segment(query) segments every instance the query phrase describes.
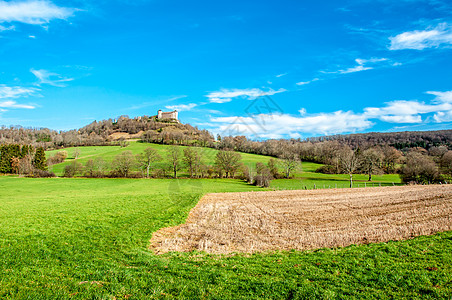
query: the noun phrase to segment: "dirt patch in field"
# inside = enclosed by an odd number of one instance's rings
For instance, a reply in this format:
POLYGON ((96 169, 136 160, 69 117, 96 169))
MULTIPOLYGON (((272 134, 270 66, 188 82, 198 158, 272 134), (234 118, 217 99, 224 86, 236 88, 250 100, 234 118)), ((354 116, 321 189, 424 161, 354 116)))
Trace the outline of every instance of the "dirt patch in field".
POLYGON ((157 253, 198 250, 210 253, 253 252, 272 250, 303 250, 327 247, 331 248, 358 244, 407 239, 422 235, 429 235, 441 231, 452 230, 452 186, 446 185, 440 186, 414 186, 349 189, 229 193, 209 194, 203 197, 198 204, 190 213, 186 223, 179 226, 161 229, 153 234, 150 247, 157 253))
POLYGON ((139 132, 135 134, 131 134, 123 132, 116 132, 109 135, 109 138, 115 141, 121 139, 129 140, 132 139, 137 139, 141 138, 141 137, 144 132, 145 131, 139 131, 139 132))

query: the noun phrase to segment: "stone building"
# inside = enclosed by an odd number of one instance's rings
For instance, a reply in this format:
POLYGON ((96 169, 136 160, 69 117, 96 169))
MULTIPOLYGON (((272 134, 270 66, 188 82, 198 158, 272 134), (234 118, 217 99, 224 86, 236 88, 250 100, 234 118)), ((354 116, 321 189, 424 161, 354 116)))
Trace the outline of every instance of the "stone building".
POLYGON ((175 110, 171 112, 164 112, 161 110, 159 110, 157 116, 158 119, 161 120, 174 120, 178 121, 178 114, 177 110, 175 110))

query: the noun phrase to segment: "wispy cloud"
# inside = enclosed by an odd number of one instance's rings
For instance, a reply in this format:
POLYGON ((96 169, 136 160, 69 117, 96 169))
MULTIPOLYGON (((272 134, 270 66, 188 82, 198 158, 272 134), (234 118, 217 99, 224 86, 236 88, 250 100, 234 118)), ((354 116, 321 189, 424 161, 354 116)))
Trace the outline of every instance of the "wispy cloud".
POLYGON ((0 99, 11 99, 16 98, 27 97, 36 94, 39 90, 35 88, 28 88, 17 86, 13 86, 1 85, 0 83, 0 99))
POLYGON ((288 73, 281 73, 283 74, 279 74, 274 77, 277 77, 278 78, 288 75, 288 73))
POLYGON ((211 103, 226 103, 232 101, 233 98, 241 97, 250 100, 252 100, 258 97, 265 96, 270 96, 279 93, 285 92, 287 90, 283 89, 276 90, 270 89, 267 92, 257 88, 251 89, 222 89, 219 91, 211 92, 206 96, 211 103))
POLYGON ((57 6, 50 1, 42 0, 29 0, 27 1, 0 1, 0 23, 5 23, 18 22, 35 25, 41 25, 46 24, 55 19, 65 20, 73 15, 78 9, 57 6))
MULTIPOLYGON (((35 107, 34 105, 20 104, 14 101, 9 100, 7 101, 0 102, 0 107, 3 108, 21 109, 34 109, 35 107)), ((3 109, 2 111, 7 111, 3 109)))
POLYGON ((4 26, 0 25, 0 32, 5 31, 15 30, 15 26, 11 25, 12 26, 4 26))
POLYGON ((296 85, 300 86, 309 84, 313 82, 321 80, 319 78, 315 78, 309 81, 307 81, 297 82, 296 85))
POLYGON ((438 48, 442 46, 452 46, 452 26, 447 23, 440 23, 435 27, 431 27, 424 30, 416 30, 412 31, 404 32, 395 36, 390 37, 390 43, 389 50, 400 50, 407 49, 422 50, 428 48, 438 48))
POLYGON ((25 98, 36 94, 39 90, 35 88, 26 88, 18 86, 12 86, 0 85, 0 99, 5 99, 0 102, 0 112, 4 112, 8 110, 5 109, 34 109, 36 105, 26 104, 20 104, 15 101, 10 99, 25 98))
POLYGON ((39 80, 38 85, 45 84, 47 84, 58 87, 64 87, 68 86, 64 83, 69 82, 74 80, 74 78, 65 78, 60 75, 59 74, 50 72, 46 70, 40 69, 42 70, 37 70, 31 69, 30 72, 34 74, 38 79, 39 80))
POLYGON ((194 103, 189 103, 191 104, 187 104, 173 105, 165 106, 165 108, 170 110, 185 111, 189 111, 198 106, 198 105, 194 103))
POLYGON ((358 58, 354 61, 358 64, 355 66, 344 69, 341 69, 336 71, 328 72, 323 72, 326 73, 330 73, 335 74, 333 73, 345 74, 364 71, 374 69, 374 65, 378 63, 384 62, 389 60, 386 58, 376 58, 364 59, 358 58), (368 66, 371 65, 373 66, 368 66))

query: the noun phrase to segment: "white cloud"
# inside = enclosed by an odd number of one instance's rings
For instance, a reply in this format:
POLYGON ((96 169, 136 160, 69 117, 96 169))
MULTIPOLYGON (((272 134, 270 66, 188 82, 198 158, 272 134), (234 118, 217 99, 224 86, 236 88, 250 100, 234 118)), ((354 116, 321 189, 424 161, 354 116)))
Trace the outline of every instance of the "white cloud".
POLYGON ((422 121, 422 117, 419 115, 384 115, 380 117, 380 120, 391 123, 406 123, 410 124, 415 123, 421 123, 422 121))
MULTIPOLYGON (((318 134, 325 134, 325 135, 359 131, 370 127, 374 124, 366 119, 363 115, 355 114, 352 112, 337 111, 332 113, 324 113, 313 115, 307 115, 301 114, 298 116, 294 116, 286 114, 279 115, 269 114, 262 114, 252 117, 230 117, 214 118, 210 121, 219 127, 215 130, 227 135, 232 130, 241 134, 251 136, 262 138, 280 138, 287 135, 291 137, 299 137, 301 133, 318 134)), ((300 112, 305 114, 305 111, 300 112)))
POLYGON ((64 87, 68 86, 64 83, 75 80, 72 78, 65 78, 60 75, 59 74, 50 72, 46 70, 40 69, 42 70, 37 70, 31 69, 30 72, 34 74, 39 80, 39 81, 38 85, 45 84, 47 84, 58 87, 64 87))
POLYGON ((369 107, 364 109, 366 116, 370 118, 377 118, 381 120, 386 122, 397 123, 419 123, 423 121, 421 115, 441 111, 446 111, 452 109, 452 104, 447 103, 431 104, 426 104, 422 102, 416 101, 396 100, 398 101, 394 101, 386 103, 386 106, 378 108, 373 107, 369 107))
POLYGON ((8 99, 15 98, 26 97, 30 96, 34 94, 39 90, 35 88, 27 88, 16 86, 12 86, 0 85, 0 99, 8 99))
POLYGON ((407 49, 422 50, 428 48, 437 48, 443 45, 452 45, 452 26, 446 23, 442 23, 433 28, 429 28, 425 30, 416 30, 402 33, 395 36, 389 38, 391 43, 389 47, 390 50, 398 50, 407 49))
POLYGON ((308 114, 305 108, 299 109, 299 115, 295 116, 287 114, 260 114, 244 117, 237 116, 213 118, 210 121, 210 125, 215 133, 219 133, 223 135, 246 135, 255 138, 267 139, 268 138, 299 137, 303 134, 307 134, 311 135, 316 134, 326 135, 347 133, 351 133, 364 130, 370 128, 374 125, 373 120, 378 120, 389 123, 406 124, 419 124, 425 122, 452 122, 452 91, 441 92, 435 91, 430 91, 426 93, 436 96, 430 103, 426 103, 414 100, 397 100, 385 103, 382 107, 368 107, 364 109, 362 113, 338 111, 329 113, 308 114))
MULTIPOLYGON (((19 108, 24 109, 33 109, 36 107, 32 105, 18 104, 18 103, 14 101, 9 100, 7 101, 0 102, 0 107, 3 108, 11 108, 15 109, 19 108)), ((7 110, 3 110, 1 111, 5 111, 7 110)))
POLYGON ((435 114, 433 118, 434 118, 435 122, 439 123, 448 122, 452 122, 452 109, 451 111, 443 112, 439 112, 435 114))
POLYGON ((194 103, 192 103, 185 105, 186 104, 175 105, 165 106, 165 108, 170 110, 185 111, 189 111, 193 109, 194 107, 198 106, 198 105, 194 103))
POLYGON ((368 70, 374 69, 371 67, 364 67, 363 65, 359 65, 357 66, 348 68, 343 70, 339 70, 338 73, 342 74, 346 74, 351 73, 363 71, 368 70))
POLYGON ((435 101, 438 103, 452 103, 452 91, 441 92, 435 91, 428 91, 427 94, 435 95, 436 97, 435 101))
POLYGON ((49 23, 51 20, 58 19, 64 20, 72 16, 77 9, 62 7, 57 6, 50 1, 42 0, 30 0, 26 1, 12 1, 8 2, 4 1, 0 1, 0 23, 9 22, 7 23, 18 22, 35 25, 41 25, 49 23))
POLYGON ((354 60, 360 65, 362 65, 370 63, 376 63, 386 61, 389 59, 385 58, 378 58, 362 59, 359 58, 354 60))
POLYGON ((301 86, 303 85, 306 85, 316 81, 317 81, 321 80, 319 78, 315 78, 309 81, 299 82, 295 84, 301 86))
POLYGON ((247 99, 252 100, 259 97, 268 95, 269 96, 279 93, 285 92, 287 90, 283 89, 276 90, 270 89, 266 92, 260 89, 255 88, 253 89, 222 89, 219 91, 209 93, 206 97, 208 98, 211 103, 226 103, 232 101, 233 98, 242 97, 247 99))
POLYGON ((322 73, 329 74, 346 74, 368 70, 374 69, 374 66, 378 64, 383 62, 387 62, 389 60, 386 58, 376 58, 364 59, 358 58, 354 61, 358 64, 355 66, 344 69, 342 69, 335 71, 321 71, 322 73), (369 64, 373 66, 368 66, 369 64))
POLYGON ((281 73, 283 74, 279 74, 274 77, 277 77, 278 78, 288 75, 288 73, 281 73))

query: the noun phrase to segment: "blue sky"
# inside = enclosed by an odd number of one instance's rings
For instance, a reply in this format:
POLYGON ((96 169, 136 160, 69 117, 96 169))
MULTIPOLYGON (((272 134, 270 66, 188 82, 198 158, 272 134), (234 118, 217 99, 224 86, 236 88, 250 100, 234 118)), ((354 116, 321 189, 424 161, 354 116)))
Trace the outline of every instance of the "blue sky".
POLYGON ((158 109, 179 111, 181 121, 224 135, 243 134, 255 139, 303 137, 376 131, 435 130, 452 128, 452 2, 439 0, 303 1, 175 1, 168 0, 54 1, 22 0, 18 1, 0 1, 0 124, 50 128, 60 130, 79 128, 93 121, 125 115, 131 116, 154 115, 158 109))

